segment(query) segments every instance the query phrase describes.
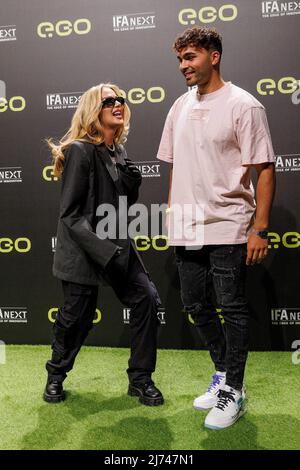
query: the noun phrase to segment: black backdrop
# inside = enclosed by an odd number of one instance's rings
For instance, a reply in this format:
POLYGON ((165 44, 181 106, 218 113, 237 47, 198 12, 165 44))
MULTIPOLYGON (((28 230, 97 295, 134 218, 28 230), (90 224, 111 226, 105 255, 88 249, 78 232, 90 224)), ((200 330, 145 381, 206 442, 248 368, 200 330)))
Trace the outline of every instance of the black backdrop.
MULTIPOLYGON (((192 25, 215 26, 223 36, 224 53, 222 63, 222 77, 251 92, 266 107, 277 160, 276 166, 278 187, 272 215, 270 254, 264 265, 248 268, 249 299, 251 308, 252 350, 289 350, 294 340, 300 339, 299 235, 299 179, 300 159, 299 136, 299 34, 300 6, 298 2, 242 0, 232 2, 188 0, 51 0, 1 0, 0 49, 0 118, 1 140, 0 183, 0 264, 1 268, 0 303, 0 339, 8 343, 49 344, 52 323, 62 299, 60 285, 51 274, 60 189, 51 172, 49 153, 43 142, 44 137, 60 137, 67 129, 81 93, 94 84, 109 81, 119 84, 127 96, 132 113, 131 130, 127 145, 128 154, 140 167, 144 176, 140 201, 146 204, 167 202, 168 167, 155 159, 166 114, 175 99, 187 90, 170 46, 177 34, 192 25)), ((146 232, 138 244, 138 248, 153 277, 163 301, 160 317, 159 347, 176 348, 202 347, 190 321, 182 312, 178 279, 172 251, 161 236, 151 240, 146 232)), ((94 327, 86 344, 109 346, 129 346, 128 311, 121 306, 109 288, 101 288, 94 327)))

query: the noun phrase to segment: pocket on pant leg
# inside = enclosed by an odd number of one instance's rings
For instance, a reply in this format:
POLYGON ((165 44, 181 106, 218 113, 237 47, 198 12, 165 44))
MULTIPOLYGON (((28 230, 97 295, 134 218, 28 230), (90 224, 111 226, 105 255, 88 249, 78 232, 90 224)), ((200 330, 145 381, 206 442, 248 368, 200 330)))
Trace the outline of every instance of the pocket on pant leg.
POLYGON ((214 264, 211 269, 213 280, 214 288, 217 300, 218 306, 222 306, 224 307, 230 305, 232 306, 241 304, 242 303, 246 303, 245 290, 245 281, 244 268, 236 267, 226 267, 217 266, 214 264))
POLYGON ((85 315, 94 315, 96 311, 90 312, 91 307, 95 302, 95 309, 96 307, 96 301, 98 290, 97 286, 90 286, 72 283, 69 283, 67 287, 64 290, 64 303, 63 307, 60 311, 58 317, 59 322, 65 327, 69 328, 81 321, 85 315))
POLYGON ((92 295, 95 288, 98 288, 94 286, 80 284, 74 283, 68 283, 70 284, 69 286, 68 295, 75 296, 90 296, 92 295))

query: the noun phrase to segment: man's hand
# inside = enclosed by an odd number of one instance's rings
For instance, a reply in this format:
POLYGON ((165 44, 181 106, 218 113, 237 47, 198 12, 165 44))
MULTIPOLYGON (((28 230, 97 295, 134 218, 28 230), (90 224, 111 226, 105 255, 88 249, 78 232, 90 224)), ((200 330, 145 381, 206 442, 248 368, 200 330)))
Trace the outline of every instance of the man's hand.
POLYGON ((246 265, 253 265, 257 263, 261 263, 266 257, 268 252, 268 240, 259 236, 254 232, 259 231, 266 232, 269 225, 270 213, 275 190, 275 167, 274 163, 269 163, 264 163, 253 165, 255 167, 258 176, 256 192, 256 201, 257 203, 254 226, 250 230, 247 246, 247 256, 246 265))
POLYGON ((246 265, 250 265, 259 264, 265 259, 268 253, 268 241, 267 239, 263 239, 259 236, 254 233, 253 233, 249 235, 249 236, 247 244, 247 254, 246 265))

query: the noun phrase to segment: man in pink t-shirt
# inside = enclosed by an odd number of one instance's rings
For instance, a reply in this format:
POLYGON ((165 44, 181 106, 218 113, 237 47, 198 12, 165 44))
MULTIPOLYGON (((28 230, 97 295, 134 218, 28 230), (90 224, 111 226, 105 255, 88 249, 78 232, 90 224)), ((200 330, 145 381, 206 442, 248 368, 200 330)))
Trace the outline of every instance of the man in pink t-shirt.
POLYGON ((249 315, 245 291, 246 266, 259 263, 267 256, 268 244, 267 240, 269 217, 275 188, 274 155, 264 106, 250 94, 229 82, 224 82, 220 74, 220 63, 222 52, 221 36, 213 29, 195 27, 187 30, 176 39, 174 46, 179 62, 179 67, 191 89, 177 99, 169 111, 163 132, 157 157, 171 164, 168 217, 168 231, 169 243, 174 246, 181 284, 181 295, 185 311, 191 315, 198 330, 209 350, 216 369, 206 393, 194 399, 194 408, 204 410, 211 409, 205 420, 205 427, 219 429, 232 425, 245 411, 245 389, 243 381, 249 341, 249 315), (253 166, 257 173, 256 203, 250 175, 253 166), (215 311, 213 294, 225 320, 224 329, 215 311))

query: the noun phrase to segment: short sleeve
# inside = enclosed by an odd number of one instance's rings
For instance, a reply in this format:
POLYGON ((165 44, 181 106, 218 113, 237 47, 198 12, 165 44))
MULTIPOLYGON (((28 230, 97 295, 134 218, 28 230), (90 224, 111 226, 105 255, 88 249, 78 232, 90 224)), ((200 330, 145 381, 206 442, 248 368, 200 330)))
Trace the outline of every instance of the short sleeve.
POLYGON ((173 163, 173 106, 169 112, 166 119, 161 139, 158 151, 157 158, 166 162, 173 163))
POLYGON ((269 128, 264 107, 251 107, 243 113, 239 120, 237 131, 237 137, 241 152, 242 165, 252 165, 269 162, 271 163, 275 162, 275 158, 269 128))

